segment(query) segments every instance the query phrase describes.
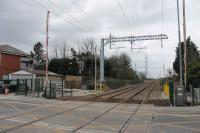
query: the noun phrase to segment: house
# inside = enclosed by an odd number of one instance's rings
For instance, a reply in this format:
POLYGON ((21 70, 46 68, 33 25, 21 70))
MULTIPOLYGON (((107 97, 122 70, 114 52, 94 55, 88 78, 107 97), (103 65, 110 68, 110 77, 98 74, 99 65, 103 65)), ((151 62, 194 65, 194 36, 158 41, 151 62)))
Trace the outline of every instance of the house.
MULTIPOLYGON (((45 86, 44 86, 46 82, 45 83, 46 72, 41 70, 25 69, 26 70, 21 70, 11 73, 7 75, 4 75, 4 80, 9 80, 10 82, 11 80, 10 85, 14 85, 16 88, 20 86, 23 88, 21 89, 19 89, 18 92, 22 91, 23 93, 24 91, 24 85, 27 85, 28 89, 34 92, 36 92, 38 88, 39 89, 43 88, 43 90, 45 86)), ((52 82, 48 82, 52 85, 57 85, 55 86, 59 88, 61 83, 62 86, 62 81, 61 81, 63 76, 52 72, 48 72, 48 79, 52 82)))
POLYGON ((18 71, 22 69, 29 69, 33 68, 33 61, 30 55, 24 52, 9 45, 0 45, 0 79, 4 78, 3 77, 3 75, 7 75, 14 72, 18 71))
MULTIPOLYGON (((46 76, 46 72, 41 70, 25 69, 26 70, 21 70, 8 74, 7 78, 11 80, 22 79, 44 79, 45 81, 46 76)), ((49 71, 48 74, 48 79, 51 80, 62 80, 62 78, 63 76, 59 74, 54 73, 49 71)))
MULTIPOLYGON (((46 71, 41 70, 37 70, 29 69, 30 70, 25 70, 25 71, 30 73, 35 74, 37 80, 38 79, 45 79, 46 77, 46 71)), ((51 80, 62 80, 63 77, 64 76, 50 71, 48 71, 48 79, 51 80)))

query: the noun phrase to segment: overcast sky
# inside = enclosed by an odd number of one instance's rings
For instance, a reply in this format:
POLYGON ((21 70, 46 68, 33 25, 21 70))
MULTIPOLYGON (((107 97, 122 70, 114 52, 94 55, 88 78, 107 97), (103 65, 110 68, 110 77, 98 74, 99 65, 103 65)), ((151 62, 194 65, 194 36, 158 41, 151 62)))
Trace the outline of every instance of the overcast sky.
MULTIPOLYGON (((65 41, 69 49, 73 47, 77 48, 78 41, 80 41, 85 38, 91 37, 95 38, 97 45, 100 46, 100 39, 103 38, 108 37, 111 32, 113 36, 148 35, 161 34, 162 30, 162 0, 51 0, 50 2, 47 0, 0 0, 0 44, 9 44, 28 53, 31 51, 35 43, 39 41, 45 44, 45 22, 47 10, 50 10, 50 32, 49 34, 50 38, 49 43, 50 55, 52 50, 55 45, 62 45, 65 41), (60 8, 55 7, 51 2, 52 2, 60 8)), ((148 54, 148 66, 149 74, 153 77, 159 77, 161 72, 163 76, 163 63, 166 69, 171 68, 175 57, 175 48, 178 42, 177 29, 176 0, 164 0, 164 8, 163 6, 164 16, 163 33, 167 35, 169 39, 164 41, 164 48, 161 48, 161 41, 151 41, 135 42, 136 47, 141 47, 145 46, 147 49, 140 52, 136 51, 131 52, 129 43, 116 43, 117 45, 127 47, 123 49, 110 50, 108 45, 105 48, 105 55, 108 56, 122 52, 125 52, 132 57, 133 66, 136 64, 138 71, 144 71, 145 61, 145 54, 148 54)), ((199 15, 200 11, 200 0, 186 0, 187 22, 187 35, 190 35, 193 41, 200 47, 200 31, 199 27, 200 23, 200 19, 199 15)))

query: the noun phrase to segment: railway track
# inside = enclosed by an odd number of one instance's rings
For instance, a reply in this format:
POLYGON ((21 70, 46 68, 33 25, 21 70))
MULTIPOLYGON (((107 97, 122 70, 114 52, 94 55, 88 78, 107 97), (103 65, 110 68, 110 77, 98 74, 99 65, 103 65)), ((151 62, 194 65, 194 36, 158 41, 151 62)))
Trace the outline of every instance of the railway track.
MULTIPOLYGON (((98 102, 102 101, 98 99, 103 99, 105 100, 118 95, 122 94, 131 90, 131 88, 135 88, 140 85, 131 85, 133 86, 129 86, 124 88, 117 89, 110 92, 101 94, 97 96, 95 96, 89 99, 89 100, 93 101, 94 100, 97 102, 98 101, 98 102), (95 100, 95 99, 96 98, 99 100, 95 100), (105 98, 100 98, 103 97, 105 98)), ((0 120, 10 119, 11 118, 19 116, 28 114, 33 113, 39 111, 45 110, 46 109, 55 108, 69 104, 67 103, 63 103, 65 104, 61 104, 54 106, 49 106, 42 108, 36 109, 22 113, 6 117, 0 118, 0 120)))
POLYGON ((88 98, 87 100, 94 100, 98 101, 100 99, 112 98, 123 94, 128 92, 135 88, 136 88, 142 85, 145 85, 145 83, 141 83, 143 84, 138 84, 125 87, 118 89, 112 90, 108 92, 102 93, 104 94, 99 94, 99 95, 88 98))
POLYGON ((98 115, 92 119, 88 121, 85 123, 84 123, 70 132, 70 133, 74 133, 87 126, 98 119, 99 118, 101 117, 112 110, 119 106, 123 103, 124 103, 130 99, 131 99, 147 89, 147 85, 145 88, 144 86, 141 90, 141 88, 138 90, 133 94, 128 97, 122 101, 115 105, 103 112, 98 115))
POLYGON ((104 96, 99 98, 96 98, 96 101, 101 102, 119 102, 127 98, 127 96, 131 94, 131 92, 133 92, 137 90, 137 88, 144 88, 145 84, 141 84, 136 86, 131 86, 124 90, 113 93, 109 95, 104 96))
MULTIPOLYGON (((93 104, 97 102, 98 101, 94 101, 78 106, 74 107, 70 109, 65 110, 61 110, 53 114, 37 119, 20 125, 7 129, 0 131, 0 133, 6 133, 17 130, 18 129, 19 129, 32 124, 45 120, 49 118, 51 118, 58 115, 73 111, 74 110, 87 106, 91 104, 93 104)), ((99 116, 98 116, 94 119, 97 119, 102 116, 106 113, 115 108, 129 99, 134 96, 138 94, 144 90, 146 89, 144 88, 141 89, 136 93, 132 96, 122 101, 113 107, 109 109, 105 112, 99 116)), ((111 94, 113 96, 113 93, 115 93, 114 96, 119 95, 120 92, 121 94, 126 92, 130 92, 130 86, 128 87, 124 90, 120 90, 119 92, 119 90, 96 96, 96 97, 100 98, 98 97, 109 95, 111 94)), ((4 120, 17 117, 18 116, 25 115, 29 113, 34 113, 32 112, 40 111, 44 109, 48 109, 46 108, 41 108, 43 109, 39 109, 37 110, 31 111, 24 113, 15 115, 10 117, 4 118, 1 119, 4 120)), ((59 106, 51 106, 53 107, 48 107, 50 108, 54 108, 59 106)), ((135 89, 131 89, 132 91, 135 89)), ((108 96, 107 98, 109 98, 108 96)))
POLYGON ((1 118, 0 117, 0 121, 3 120, 4 120, 12 118, 23 115, 25 115, 39 111, 41 111, 47 109, 54 108, 62 106, 69 104, 70 103, 63 103, 65 104, 61 104, 54 106, 48 106, 41 108, 36 109, 29 111, 17 114, 14 115, 1 118))
POLYGON ((149 97, 151 93, 155 87, 155 85, 153 85, 149 91, 148 94, 147 92, 145 98, 144 96, 141 102, 137 107, 132 113, 128 119, 127 119, 119 130, 118 133, 124 133, 128 127, 135 117, 142 106, 149 97))
MULTIPOLYGON (((101 113, 92 119, 83 124, 71 131, 71 133, 72 133, 76 132, 80 130, 104 115, 122 104, 127 102, 138 103, 138 105, 137 107, 130 116, 120 129, 118 132, 120 133, 124 133, 127 128, 132 120, 134 119, 137 113, 140 109, 143 104, 148 103, 152 103, 152 100, 154 103, 156 102, 149 98, 151 95, 151 93, 154 89, 155 84, 152 82, 147 83, 149 84, 141 84, 133 86, 126 87, 122 89, 117 90, 102 94, 94 97, 93 98, 97 97, 97 100, 84 104, 64 110, 57 110, 57 112, 47 116, 28 122, 11 128, 0 131, 0 133, 5 133, 17 130, 18 129, 25 127, 38 122, 51 118, 55 116, 63 114, 80 108, 85 107, 91 104, 101 101, 106 101, 105 99, 109 100, 108 101, 113 98, 120 97, 121 97, 122 100, 118 103, 105 111, 101 113), (134 101, 134 99, 135 97, 137 102, 134 101), (152 85, 151 89, 148 88, 152 85)), ((8 119, 22 115, 24 115, 45 109, 59 107, 59 106, 63 106, 66 104, 42 108, 37 110, 27 112, 4 118, 0 119, 0 120, 4 120, 8 119)), ((162 101, 160 102, 164 102, 166 101, 162 101)))

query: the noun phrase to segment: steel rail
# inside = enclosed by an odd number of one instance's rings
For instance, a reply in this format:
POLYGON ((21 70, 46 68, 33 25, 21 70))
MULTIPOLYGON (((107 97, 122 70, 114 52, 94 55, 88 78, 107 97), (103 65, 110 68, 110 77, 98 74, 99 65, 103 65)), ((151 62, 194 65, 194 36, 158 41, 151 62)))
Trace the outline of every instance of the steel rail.
POLYGON ((72 111, 82 107, 84 107, 93 103, 95 102, 92 102, 78 106, 74 107, 73 108, 58 112, 51 115, 46 116, 42 118, 29 122, 18 126, 16 126, 12 128, 6 129, 2 131, 0 131, 0 133, 7 133, 18 129, 32 124, 46 119, 53 117, 57 115, 58 115, 72 111))
POLYGON ((137 107, 130 116, 120 129, 118 132, 119 133, 124 133, 132 121, 135 117, 138 111, 139 111, 143 104, 148 98, 155 87, 155 85, 153 85, 151 89, 147 95, 137 107))
POLYGON ((145 83, 140 83, 142 84, 130 85, 132 86, 122 87, 124 88, 113 90, 115 91, 108 92, 101 94, 98 95, 87 99, 89 100, 93 99, 92 100, 94 99, 108 95, 109 95, 120 92, 121 91, 125 91, 123 90, 129 89, 135 87, 137 87, 141 85, 145 85, 145 83))
POLYGON ((70 133, 74 133, 88 125, 96 120, 101 117, 105 114, 109 112, 123 103, 137 95, 146 89, 146 87, 145 87, 141 89, 135 93, 131 96, 125 99, 119 103, 113 106, 100 114, 93 118, 94 119, 87 121, 89 122, 84 123, 78 127, 72 130, 70 133))
POLYGON ((70 103, 63 103, 65 104, 61 104, 53 106, 49 106, 41 108, 40 108, 33 110, 21 113, 10 116, 6 117, 0 118, 0 122, 2 120, 4 120, 12 118, 23 115, 25 115, 39 111, 51 108, 53 108, 66 105, 70 103))
MULTIPOLYGON (((63 103, 65 104, 61 104, 54 106, 49 106, 42 108, 40 108, 33 110, 21 113, 14 115, 6 117, 0 118, 0 122, 2 120, 4 120, 12 118, 19 116, 24 115, 31 113, 32 113, 43 110, 51 108, 53 108, 66 105, 67 104, 69 103, 63 103)), ((105 99, 111 98, 109 97, 105 99)), ((110 95, 109 93, 108 95, 110 95)), ((99 97, 101 97, 100 95, 99 97)), ((130 87, 130 86, 129 85, 129 87, 130 87)), ((122 91, 122 90, 121 89, 121 91, 122 91)), ((103 94, 103 96, 104 96, 104 95, 103 94)))
MULTIPOLYGON (((98 101, 93 101, 79 106, 74 107, 70 109, 60 111, 51 115, 50 115, 40 118, 36 120, 31 121, 24 124, 20 125, 7 129, 0 131, 0 133, 7 133, 21 128, 32 124, 46 119, 53 117, 57 115, 63 114, 69 112, 70 112, 77 109, 84 107, 97 102, 98 101)), ((43 109, 39 109, 38 111, 42 110, 43 109)), ((36 111, 35 109, 34 113, 36 111)), ((21 114, 17 115, 20 116, 20 115, 21 114)), ((52 106, 51 108, 53 108, 52 106)), ((22 113, 21 115, 23 115, 22 113)))
MULTIPOLYGON (((121 91, 120 91, 117 93, 104 99, 100 99, 101 102, 109 101, 111 99, 115 97, 126 93, 132 91, 132 90, 137 88, 139 86, 132 86, 134 87, 129 87, 128 89, 121 91)), ((142 85, 141 87, 143 87, 142 85)), ((97 100, 98 102, 98 99, 97 100)))

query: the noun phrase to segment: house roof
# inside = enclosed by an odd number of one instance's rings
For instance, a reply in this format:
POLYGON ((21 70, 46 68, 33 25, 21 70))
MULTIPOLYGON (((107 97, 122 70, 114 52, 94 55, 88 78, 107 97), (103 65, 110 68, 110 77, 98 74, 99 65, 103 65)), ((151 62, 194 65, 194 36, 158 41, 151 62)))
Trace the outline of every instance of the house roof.
POLYGON ((3 53, 15 55, 26 56, 30 56, 30 55, 24 52, 9 45, 0 45, 0 53, 3 53))
MULTIPOLYGON (((35 74, 38 76, 45 76, 46 75, 46 71, 41 70, 37 70, 30 69, 26 70, 23 70, 30 73, 35 74)), ((48 71, 48 75, 51 76, 57 76, 61 77, 64 75, 62 75, 48 71)))
POLYGON ((12 75, 32 75, 32 73, 22 70, 21 70, 19 71, 17 71, 10 74, 12 75))
MULTIPOLYGON (((25 70, 22 70, 11 73, 11 74, 16 75, 21 74, 19 75, 23 74, 21 75, 26 75, 29 74, 27 75, 31 74, 35 74, 37 76, 45 76, 46 74, 46 72, 41 70, 36 70, 29 69, 25 70)), ((56 76, 61 77, 64 76, 56 73, 54 73, 49 71, 48 74, 50 76, 56 76)))

